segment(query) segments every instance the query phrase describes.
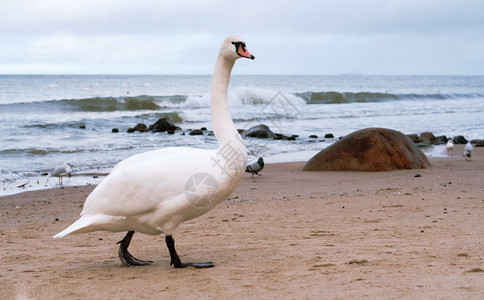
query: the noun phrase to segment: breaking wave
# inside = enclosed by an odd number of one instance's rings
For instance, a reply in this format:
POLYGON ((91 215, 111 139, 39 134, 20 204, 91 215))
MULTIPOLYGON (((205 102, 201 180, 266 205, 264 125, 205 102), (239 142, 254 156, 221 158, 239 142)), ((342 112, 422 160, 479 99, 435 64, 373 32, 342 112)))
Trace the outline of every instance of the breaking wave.
POLYGON ((480 98, 484 97, 484 94, 458 94, 454 93, 450 94, 443 94, 439 93, 433 94, 413 94, 397 93, 398 94, 391 93, 369 92, 338 92, 330 91, 328 92, 312 92, 296 93, 295 95, 305 100, 309 104, 332 104, 355 103, 375 102, 409 100, 442 100, 462 98, 480 98))
MULTIPOLYGON (((113 97, 97 97, 78 99, 68 99, 2 104, 0 108, 5 112, 31 111, 44 112, 103 112, 126 111, 154 111, 166 108, 197 108, 210 106, 210 94, 203 95, 184 95, 152 96, 148 95, 113 97)), ((471 93, 467 94, 443 94, 439 93, 433 94, 409 94, 370 92, 347 92, 325 91, 315 92, 311 91, 299 93, 284 93, 268 89, 249 87, 231 89, 228 96, 229 105, 268 105, 274 103, 292 105, 319 104, 334 104, 413 100, 438 100, 455 99, 484 98, 484 94, 471 93)))

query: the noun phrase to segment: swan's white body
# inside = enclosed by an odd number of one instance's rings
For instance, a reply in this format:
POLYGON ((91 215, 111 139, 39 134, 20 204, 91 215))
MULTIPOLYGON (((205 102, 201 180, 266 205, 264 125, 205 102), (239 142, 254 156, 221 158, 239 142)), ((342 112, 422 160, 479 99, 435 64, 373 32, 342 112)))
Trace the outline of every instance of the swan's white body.
POLYGON ((232 36, 225 40, 219 54, 213 75, 211 95, 211 112, 213 129, 219 145, 217 149, 210 150, 182 147, 160 149, 133 156, 118 163, 107 177, 95 189, 87 198, 80 218, 65 230, 54 236, 56 238, 72 233, 83 233, 95 231, 136 231, 147 234, 164 234, 170 237, 181 222, 197 217, 211 210, 233 192, 243 175, 247 160, 246 148, 230 117, 227 102, 227 92, 231 70, 235 62, 241 55, 234 52, 233 40, 241 40, 241 38, 232 36), (199 178, 210 178, 208 185, 199 178), (194 202, 193 194, 198 198, 194 202))

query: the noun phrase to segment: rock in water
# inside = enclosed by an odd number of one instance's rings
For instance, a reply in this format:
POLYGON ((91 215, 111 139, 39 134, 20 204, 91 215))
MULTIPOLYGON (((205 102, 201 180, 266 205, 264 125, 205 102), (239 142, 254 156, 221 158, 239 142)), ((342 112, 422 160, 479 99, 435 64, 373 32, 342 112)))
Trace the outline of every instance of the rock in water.
POLYGON ((422 169, 430 166, 428 159, 423 153, 407 136, 400 132, 394 130, 381 128, 368 128, 354 132, 327 148, 322 150, 308 161, 303 168, 304 171, 387 171, 401 169, 422 169))
POLYGON ((407 134, 407 138, 408 136, 411 141, 416 143, 419 137, 417 134, 407 134))
POLYGON ((475 144, 475 147, 484 147, 484 140, 480 140, 477 139, 473 140, 472 139, 471 143, 475 144))
POLYGON ((442 145, 447 143, 448 139, 445 135, 443 135, 435 137, 434 143, 432 144, 437 145, 442 145))
POLYGON ((190 130, 189 135, 193 136, 194 135, 203 135, 203 131, 199 129, 195 129, 191 131, 190 130))
POLYGON ((416 142, 418 143, 427 142, 430 144, 432 144, 434 142, 435 138, 434 134, 430 132, 422 132, 416 142))
POLYGON ((148 129, 146 125, 142 123, 138 123, 134 128, 134 131, 144 132, 148 131, 148 129))
POLYGON ((276 138, 276 134, 266 125, 265 124, 261 124, 250 128, 242 133, 242 137, 247 137, 264 138, 268 138, 272 139, 276 138))
POLYGON ((153 132, 163 132, 171 130, 176 130, 177 128, 176 126, 170 119, 166 118, 160 118, 154 123, 150 125, 148 129, 153 132))
POLYGON ((462 135, 458 135, 453 138, 454 143, 457 144, 467 144, 468 140, 463 136, 462 135))

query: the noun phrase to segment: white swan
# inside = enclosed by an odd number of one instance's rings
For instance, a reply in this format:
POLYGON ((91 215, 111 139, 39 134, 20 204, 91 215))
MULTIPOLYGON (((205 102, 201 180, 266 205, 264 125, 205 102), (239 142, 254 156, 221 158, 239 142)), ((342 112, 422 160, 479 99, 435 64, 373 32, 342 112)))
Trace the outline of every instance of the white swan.
POLYGON ((182 263, 176 252, 172 235, 180 223, 197 217, 209 211, 231 194, 238 184, 243 175, 247 160, 246 148, 230 117, 227 100, 227 93, 231 70, 236 60, 241 57, 255 59, 247 50, 243 38, 236 36, 230 36, 222 44, 216 63, 212 80, 211 99, 211 113, 213 130, 218 142, 218 149, 210 150, 182 147, 160 149, 133 156, 122 161, 115 166, 112 171, 95 189, 87 198, 80 218, 65 230, 53 237, 59 238, 71 233, 83 233, 97 231, 128 232, 120 244, 118 254, 124 265, 146 265, 152 262, 135 259, 127 250, 135 231, 147 234, 166 234, 166 242, 171 258, 171 263, 176 268, 183 268, 189 266, 201 268, 212 267, 213 263, 182 263))

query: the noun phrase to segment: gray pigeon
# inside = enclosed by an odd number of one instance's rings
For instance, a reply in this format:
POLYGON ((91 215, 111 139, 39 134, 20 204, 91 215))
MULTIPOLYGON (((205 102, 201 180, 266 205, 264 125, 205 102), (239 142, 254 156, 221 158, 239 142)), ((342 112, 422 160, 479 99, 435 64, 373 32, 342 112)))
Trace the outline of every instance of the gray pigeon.
POLYGON ((474 149, 471 143, 469 142, 468 142, 465 147, 464 150, 464 156, 467 161, 467 159, 471 160, 471 157, 474 149))
POLYGON ((262 157, 259 157, 258 161, 253 163, 249 165, 247 165, 245 172, 253 174, 252 175, 252 179, 254 175, 255 174, 262 176, 261 174, 257 174, 264 169, 264 161, 262 157))

